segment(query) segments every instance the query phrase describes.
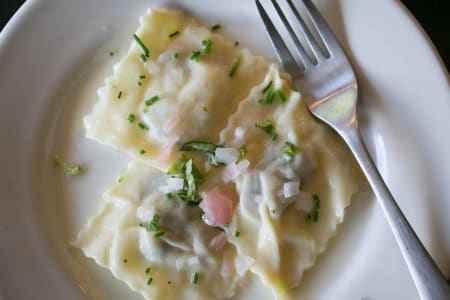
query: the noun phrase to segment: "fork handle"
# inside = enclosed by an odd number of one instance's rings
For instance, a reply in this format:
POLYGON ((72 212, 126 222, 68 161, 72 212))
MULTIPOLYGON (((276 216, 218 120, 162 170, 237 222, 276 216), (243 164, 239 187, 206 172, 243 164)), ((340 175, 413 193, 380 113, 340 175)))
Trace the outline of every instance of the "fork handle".
POLYGON ((375 194, 401 250, 420 296, 424 300, 450 300, 450 286, 412 228, 396 202, 381 176, 369 154, 356 124, 354 124, 339 132, 349 146, 367 178, 369 183, 375 194))

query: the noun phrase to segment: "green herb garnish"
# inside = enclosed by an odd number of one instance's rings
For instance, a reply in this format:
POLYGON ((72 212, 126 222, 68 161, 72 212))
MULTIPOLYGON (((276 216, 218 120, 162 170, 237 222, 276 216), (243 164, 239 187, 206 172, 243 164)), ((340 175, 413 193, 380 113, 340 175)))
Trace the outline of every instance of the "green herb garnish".
POLYGON ((128 119, 129 122, 132 123, 135 121, 135 115, 133 114, 129 114, 128 119))
POLYGON ((285 103, 287 100, 284 94, 280 88, 279 90, 275 91, 275 96, 279 99, 281 103, 285 103))
POLYGON ((141 156, 142 154, 143 156, 146 152, 146 150, 142 149, 140 151, 141 156))
POLYGON ((179 35, 181 33, 178 31, 176 31, 172 33, 169 35, 169 38, 173 38, 179 35))
POLYGON ((138 127, 144 130, 148 130, 149 129, 147 125, 141 122, 139 122, 138 125, 138 127))
POLYGON ((145 104, 146 106, 150 106, 152 105, 160 99, 161 98, 157 95, 156 95, 154 96, 153 96, 147 100, 146 99, 145 104))
POLYGON ((183 155, 175 164, 175 165, 170 168, 168 172, 169 175, 174 174, 182 174, 184 181, 183 189, 176 194, 177 198, 182 201, 189 205, 196 205, 200 203, 201 199, 198 193, 198 188, 201 183, 203 179, 203 176, 198 170, 193 163, 192 159, 188 159, 183 155))
POLYGON ((117 98, 120 99, 121 99, 123 93, 121 92, 123 91, 119 91, 118 94, 117 98))
POLYGON ((221 25, 219 24, 214 24, 211 28, 212 31, 218 31, 221 27, 221 25))
POLYGON ((145 63, 147 61, 147 57, 143 54, 140 55, 140 60, 145 63))
POLYGON ((150 54, 150 52, 146 46, 137 34, 133 34, 133 36, 135 40, 141 49, 145 57, 148 58, 150 54))
POLYGON ((153 279, 151 276, 149 279, 148 277, 147 284, 147 285, 151 285, 151 284, 153 280, 153 279))
POLYGON ((195 273, 192 273, 191 278, 191 282, 192 284, 196 284, 198 283, 199 275, 197 272, 193 272, 195 273))
POLYGON ((194 51, 191 53, 190 60, 194 60, 198 62, 200 59, 201 52, 199 51, 194 51))
POLYGON ((266 85, 262 91, 263 94, 267 92, 271 87, 273 83, 273 82, 271 79, 267 85, 266 85))
POLYGON ((145 79, 147 77, 145 75, 141 75, 140 74, 139 79, 145 79))
POLYGON ((207 39, 208 40, 203 40, 201 43, 203 47, 204 53, 207 54, 211 52, 212 42, 211 40, 207 39))
POLYGON ((271 136, 272 140, 274 141, 276 140, 278 136, 275 130, 275 127, 272 121, 271 120, 267 120, 259 124, 257 123, 256 122, 255 127, 260 129, 262 130, 271 136))
POLYGON ((146 267, 145 273, 148 274, 151 270, 151 269, 149 266, 147 269, 146 267))
POLYGON ((173 58, 176 59, 180 58, 179 57, 179 53, 177 52, 176 52, 173 54, 173 58))
POLYGON ((286 141, 285 144, 285 146, 281 152, 284 154, 285 154, 290 158, 294 157, 294 156, 300 152, 300 149, 296 146, 288 141, 286 141))
POLYGON ((173 198, 173 194, 170 192, 168 193, 166 193, 166 198, 168 199, 172 199, 173 198))
POLYGON ((123 263, 127 263, 129 261, 125 258, 123 261, 123 263))
POLYGON ((248 149, 247 149, 246 145, 244 145, 239 148, 238 149, 239 153, 239 157, 238 161, 242 160, 246 155, 248 153, 248 149))
POLYGON ((213 166, 218 166, 222 163, 217 162, 216 158, 215 157, 215 151, 218 147, 222 147, 221 146, 211 143, 207 142, 193 141, 194 142, 189 142, 182 145, 179 149, 179 151, 198 151, 203 152, 206 154, 209 161, 213 166))
POLYGON ((152 231, 158 231, 160 228, 158 224, 159 219, 159 215, 157 214, 155 214, 152 219, 152 221, 150 221, 148 225, 148 229, 152 231))
POLYGON ((71 177, 77 176, 82 174, 82 167, 79 165, 74 165, 72 166, 68 164, 57 156, 55 156, 54 159, 55 163, 62 168, 63 168, 68 176, 73 176, 71 177))
POLYGON ((160 231, 153 234, 154 238, 158 238, 164 235, 166 233, 162 231, 160 231))
POLYGON ((317 194, 313 194, 313 208, 311 213, 307 215, 306 220, 308 222, 310 222, 317 223, 319 219, 320 199, 319 196, 317 194))
POLYGON ((270 87, 264 95, 263 99, 260 99, 258 102, 262 105, 268 105, 272 104, 275 97, 275 94, 271 88, 270 87))
POLYGON ((239 46, 239 41, 235 41, 234 45, 237 47, 239 46))
POLYGON ((202 110, 204 112, 208 112, 208 108, 207 107, 203 107, 202 110))
POLYGON ((238 238, 240 235, 240 231, 235 231, 234 233, 234 237, 238 238))
POLYGON ((238 57, 234 62, 231 68, 229 73, 229 77, 233 77, 235 74, 241 62, 241 57, 238 57))

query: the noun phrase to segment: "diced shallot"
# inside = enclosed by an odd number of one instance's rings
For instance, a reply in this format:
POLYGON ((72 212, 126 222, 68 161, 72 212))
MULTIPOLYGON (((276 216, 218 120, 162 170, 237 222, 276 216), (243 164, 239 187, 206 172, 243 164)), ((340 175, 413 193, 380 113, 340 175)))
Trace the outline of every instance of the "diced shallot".
POLYGON ((231 221, 234 211, 234 209, 238 201, 237 196, 234 191, 221 187, 216 187, 206 192, 202 193, 202 200, 198 206, 203 210, 204 214, 204 220, 208 225, 213 226, 222 226, 231 221))
POLYGON ((285 198, 289 198, 299 194, 300 190, 300 183, 297 181, 293 181, 291 182, 287 182, 283 184, 283 193, 285 198))
POLYGON ((159 158, 161 162, 167 162, 171 154, 174 147, 178 141, 180 137, 176 137, 172 139, 169 142, 164 145, 161 151, 160 157, 159 158))
POLYGON ((242 174, 245 173, 251 163, 247 160, 243 160, 238 163, 237 164, 233 163, 226 166, 223 171, 222 178, 225 183, 230 182, 230 181, 235 179, 242 174))
POLYGON ((310 193, 302 191, 300 191, 296 198, 297 198, 294 205, 297 210, 303 210, 301 211, 311 212, 313 208, 313 195, 310 193))
POLYGON ((209 248, 213 249, 217 252, 221 252, 226 243, 227 239, 226 238, 226 234, 223 232, 221 232, 212 239, 209 244, 209 248))
POLYGON ((224 148, 218 147, 215 151, 215 157, 218 162, 223 163, 227 165, 234 163, 239 159, 240 155, 239 151, 237 149, 233 148, 224 148))

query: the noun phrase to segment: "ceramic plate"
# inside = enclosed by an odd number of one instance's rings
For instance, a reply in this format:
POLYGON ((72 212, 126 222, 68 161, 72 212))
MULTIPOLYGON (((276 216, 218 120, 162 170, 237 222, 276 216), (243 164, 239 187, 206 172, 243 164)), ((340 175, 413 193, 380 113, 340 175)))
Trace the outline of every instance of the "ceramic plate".
MULTIPOLYGON (((224 34, 255 52, 275 61, 275 56, 252 1, 200 0, 147 1, 135 0, 37 0, 27 1, 0 34, 0 155, 2 159, 0 181, 2 196, 0 202, 0 299, 142 299, 139 295, 131 291, 108 272, 83 257, 70 243, 81 226, 96 209, 103 190, 126 165, 126 156, 83 138, 82 116, 89 111, 96 100, 96 89, 129 45, 131 35, 138 25, 138 18, 149 7, 159 6, 180 9, 198 17, 206 24, 222 23, 224 34), (83 163, 87 167, 85 176, 73 179, 65 178, 53 165, 54 154, 83 163)), ((450 272, 450 166, 448 133, 450 128, 450 95, 448 74, 427 37, 401 4, 395 1, 345 0, 317 0, 318 6, 344 46, 356 70, 360 85, 361 108, 359 112, 364 137, 375 160, 403 211, 441 269, 448 276, 450 272)), ((369 193, 349 206, 345 221, 314 268, 306 272, 300 293, 303 299, 419 299, 414 285, 392 235, 375 199, 369 193)), ((251 299, 246 293, 241 298, 251 299)))

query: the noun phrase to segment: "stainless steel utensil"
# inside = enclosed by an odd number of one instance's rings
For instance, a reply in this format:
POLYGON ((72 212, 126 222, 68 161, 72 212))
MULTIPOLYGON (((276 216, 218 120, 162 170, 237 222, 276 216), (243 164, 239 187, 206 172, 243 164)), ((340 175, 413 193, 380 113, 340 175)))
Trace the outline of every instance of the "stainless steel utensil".
POLYGON ((333 128, 345 141, 360 165, 369 182, 388 221, 401 250, 416 286, 421 299, 446 300, 450 299, 450 287, 427 251, 418 238, 391 194, 374 164, 366 148, 359 132, 356 111, 358 90, 357 81, 351 65, 337 41, 334 35, 316 8, 310 0, 302 0, 307 17, 303 18, 291 0, 267 0, 267 9, 261 4, 260 0, 255 0, 257 8, 261 16, 267 32, 276 51, 279 59, 285 69, 291 76, 295 87, 302 92, 303 99, 312 114, 333 128), (277 18, 279 26, 275 27, 273 18, 277 18))

